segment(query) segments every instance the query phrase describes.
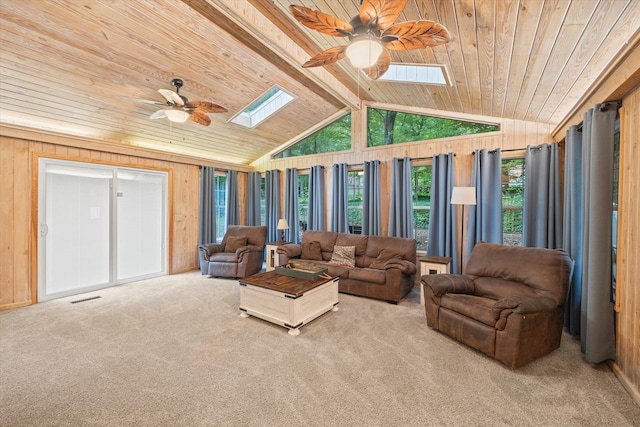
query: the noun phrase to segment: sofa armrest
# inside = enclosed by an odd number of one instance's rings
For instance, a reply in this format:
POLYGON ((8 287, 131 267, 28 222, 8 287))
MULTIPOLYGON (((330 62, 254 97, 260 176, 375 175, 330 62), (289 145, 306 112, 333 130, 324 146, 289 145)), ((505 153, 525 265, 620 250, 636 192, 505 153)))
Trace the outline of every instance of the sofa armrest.
POLYGON ((200 245, 199 246, 199 251, 207 260, 213 254, 219 252, 224 252, 224 245, 220 244, 202 244, 200 245))
POLYGON ((440 297, 446 293, 473 294, 475 290, 475 285, 472 279, 468 275, 452 274, 433 274, 431 275, 423 275, 421 278, 421 282, 426 286, 430 287, 434 296, 440 297))
POLYGON ((403 274, 408 275, 412 275, 416 273, 417 269, 416 265, 406 260, 391 259, 384 265, 384 269, 386 270, 394 268, 399 269, 403 274))
POLYGON ((551 311, 556 309, 558 305, 553 299, 546 297, 519 295, 505 298, 496 301, 493 309, 500 310, 510 309, 513 312, 523 314, 543 312, 551 311))
POLYGON ((299 244, 289 243, 291 244, 285 244, 277 246, 277 253, 280 254, 285 255, 288 259, 299 258, 301 254, 301 245, 299 244))

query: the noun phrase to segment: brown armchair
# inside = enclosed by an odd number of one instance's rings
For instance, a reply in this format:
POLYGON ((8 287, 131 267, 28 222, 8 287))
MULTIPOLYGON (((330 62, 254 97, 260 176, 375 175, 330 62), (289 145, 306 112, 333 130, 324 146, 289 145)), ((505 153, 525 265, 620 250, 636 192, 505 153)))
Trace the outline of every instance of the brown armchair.
POLYGON ((205 244, 199 245, 199 257, 201 274, 219 277, 244 278, 257 273, 262 269, 267 233, 267 226, 229 226, 221 244, 205 244))
POLYGON ((506 246, 481 242, 474 247, 468 262, 465 275, 447 274, 422 276, 427 324, 451 337, 492 357, 513 369, 523 366, 559 347, 562 333, 565 301, 573 263, 566 251, 560 250, 506 246))

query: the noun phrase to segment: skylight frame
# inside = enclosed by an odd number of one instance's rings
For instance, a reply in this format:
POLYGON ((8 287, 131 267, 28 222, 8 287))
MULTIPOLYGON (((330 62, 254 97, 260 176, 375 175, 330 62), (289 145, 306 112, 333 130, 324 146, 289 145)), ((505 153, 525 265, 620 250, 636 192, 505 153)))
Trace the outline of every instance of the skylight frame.
POLYGON ((392 63, 387 71, 382 76, 378 78, 378 81, 402 83, 408 83, 424 85, 449 86, 453 85, 447 69, 446 65, 442 64, 429 64, 407 63, 392 63), (429 76, 439 71, 440 78, 433 80, 428 80, 429 76))
POLYGON ((268 90, 264 92, 246 107, 231 118, 228 122, 251 129, 255 128, 295 99, 297 98, 277 85, 274 85, 268 90))

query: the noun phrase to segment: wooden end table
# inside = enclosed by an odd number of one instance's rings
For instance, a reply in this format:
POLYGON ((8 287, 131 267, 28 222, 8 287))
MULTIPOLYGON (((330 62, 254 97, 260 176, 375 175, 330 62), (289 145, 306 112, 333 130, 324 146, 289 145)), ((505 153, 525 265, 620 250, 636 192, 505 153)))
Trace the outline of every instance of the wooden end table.
POLYGON ((299 335, 301 327, 328 311, 338 311, 338 278, 311 280, 306 280, 279 274, 274 271, 269 271, 238 280, 241 286, 240 303, 241 317, 254 316, 289 329, 288 334, 295 336, 299 335))

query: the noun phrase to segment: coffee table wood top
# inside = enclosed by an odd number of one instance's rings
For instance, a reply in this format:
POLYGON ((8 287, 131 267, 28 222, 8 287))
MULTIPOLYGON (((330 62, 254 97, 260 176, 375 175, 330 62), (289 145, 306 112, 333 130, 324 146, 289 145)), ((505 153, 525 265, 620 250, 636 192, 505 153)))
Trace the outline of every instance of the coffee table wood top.
POLYGON ((274 270, 239 279, 240 284, 251 285, 288 294, 296 297, 300 297, 307 292, 332 280, 323 278, 316 280, 309 280, 278 274, 274 270))

